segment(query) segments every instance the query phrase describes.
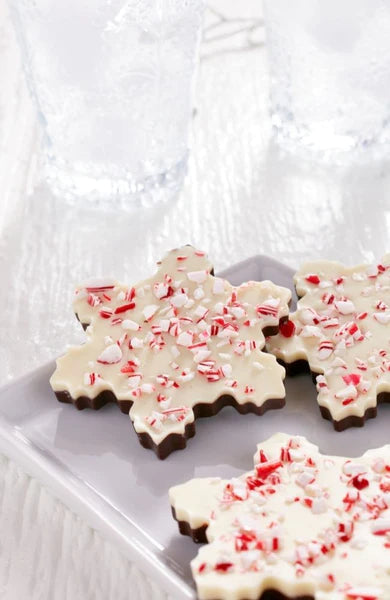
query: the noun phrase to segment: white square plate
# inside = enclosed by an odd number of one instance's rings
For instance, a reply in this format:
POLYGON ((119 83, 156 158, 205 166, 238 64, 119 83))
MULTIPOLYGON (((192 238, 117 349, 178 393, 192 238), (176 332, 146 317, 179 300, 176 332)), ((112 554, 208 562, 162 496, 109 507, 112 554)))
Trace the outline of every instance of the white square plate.
MULTIPOLYGON (((91 525, 116 542, 125 554, 167 591, 177 598, 196 598, 189 565, 198 548, 189 538, 181 536, 171 515, 167 492, 169 487, 194 477, 205 476, 231 477, 251 468, 256 444, 278 431, 304 435, 317 444, 324 453, 358 456, 370 447, 382 445, 389 442, 390 420, 390 405, 381 405, 377 419, 369 420, 363 429, 350 429, 339 434, 321 417, 316 400, 316 391, 309 375, 302 375, 286 380, 287 404, 283 410, 271 410, 261 417, 252 414, 240 415, 231 407, 224 408, 218 416, 196 421, 196 437, 189 440, 187 448, 173 453, 164 461, 158 460, 154 453, 141 447, 129 419, 114 405, 108 405, 97 411, 86 410, 79 412, 71 405, 57 403, 48 381, 55 365, 51 363, 0 390, 0 450, 23 466, 28 472, 42 481, 58 497, 91 525)), ((276 284, 292 287, 292 270, 265 256, 256 256, 221 273, 235 285, 247 280, 272 279, 276 284)))

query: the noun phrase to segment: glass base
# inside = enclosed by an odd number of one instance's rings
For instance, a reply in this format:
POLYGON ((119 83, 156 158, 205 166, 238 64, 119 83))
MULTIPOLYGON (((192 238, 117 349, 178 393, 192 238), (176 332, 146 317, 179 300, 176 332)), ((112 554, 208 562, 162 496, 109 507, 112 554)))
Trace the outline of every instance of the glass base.
POLYGON ((164 203, 175 197, 181 188, 187 171, 188 151, 181 160, 165 171, 146 176, 142 179, 137 179, 127 175, 121 178, 101 177, 97 178, 61 166, 53 160, 48 160, 43 169, 44 178, 53 193, 64 200, 69 204, 79 204, 81 200, 106 209, 117 209, 132 210, 136 208, 153 206, 157 203, 164 203))
POLYGON ((284 120, 278 113, 271 115, 273 136, 277 143, 282 149, 307 159, 311 158, 321 162, 332 164, 363 163, 374 161, 386 161, 390 154, 390 132, 387 128, 383 129, 380 135, 366 136, 358 135, 358 133, 335 133, 329 125, 319 124, 313 127, 298 125, 292 120, 284 120))

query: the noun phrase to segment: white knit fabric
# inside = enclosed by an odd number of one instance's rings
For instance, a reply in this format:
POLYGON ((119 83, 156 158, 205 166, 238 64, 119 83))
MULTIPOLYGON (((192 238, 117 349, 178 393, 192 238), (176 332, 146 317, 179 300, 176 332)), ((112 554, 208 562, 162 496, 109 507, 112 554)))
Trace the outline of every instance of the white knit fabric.
POLYGON ((130 600, 168 600, 168 596, 136 567, 120 554, 113 544, 105 540, 60 502, 35 480, 28 476, 13 462, 0 455, 0 600, 130 600))

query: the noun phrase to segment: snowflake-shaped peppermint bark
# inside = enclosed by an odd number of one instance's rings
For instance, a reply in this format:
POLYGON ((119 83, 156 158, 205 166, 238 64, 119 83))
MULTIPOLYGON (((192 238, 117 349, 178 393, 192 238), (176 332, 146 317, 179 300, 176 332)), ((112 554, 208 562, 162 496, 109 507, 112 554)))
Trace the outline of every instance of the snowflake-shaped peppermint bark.
POLYGON ((317 375, 318 400, 323 416, 332 419, 338 431, 352 425, 362 425, 367 417, 376 417, 377 402, 390 400, 390 255, 386 255, 381 264, 370 266, 365 265, 349 268, 334 262, 315 262, 304 265, 294 278, 298 294, 301 298, 296 312, 290 316, 290 320, 282 324, 278 335, 268 340, 267 349, 286 365, 291 365, 292 372, 307 362, 312 372, 317 375))
POLYGON ((72 402, 80 408, 85 406, 98 407, 109 400, 116 400, 124 411, 130 411, 130 417, 143 445, 153 448, 162 459, 176 448, 184 448, 187 438, 194 434, 194 417, 215 414, 224 404, 233 404, 241 412, 263 413, 267 408, 284 406, 285 393, 283 384, 284 370, 273 356, 262 352, 265 342, 263 333, 277 333, 280 321, 287 318, 290 292, 269 282, 249 282, 237 287, 212 275, 212 267, 204 253, 187 246, 169 253, 159 265, 157 273, 149 279, 131 288, 112 281, 90 282, 77 288, 74 306, 77 317, 86 328, 87 342, 82 346, 71 348, 57 363, 57 369, 50 380, 59 400, 72 402))
POLYGON ((198 541, 209 542, 190 563, 200 599, 216 598, 224 600, 260 599, 266 590, 273 589, 277 598, 309 597, 318 600, 389 600, 390 594, 390 445, 366 452, 361 458, 355 459, 321 455, 316 447, 303 438, 278 433, 260 445, 254 459, 254 470, 230 481, 217 478, 194 479, 170 489, 169 495, 173 512, 182 532, 190 534, 198 541))

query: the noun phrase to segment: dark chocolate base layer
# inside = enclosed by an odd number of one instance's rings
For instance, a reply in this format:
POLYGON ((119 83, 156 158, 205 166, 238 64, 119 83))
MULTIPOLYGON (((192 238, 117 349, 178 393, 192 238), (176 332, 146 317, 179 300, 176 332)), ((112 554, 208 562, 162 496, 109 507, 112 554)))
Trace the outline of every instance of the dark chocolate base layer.
MULTIPOLYGON (((216 415, 220 410, 226 406, 232 406, 241 414, 253 413, 259 416, 263 415, 268 410, 282 408, 285 406, 285 399, 268 399, 260 406, 255 405, 254 403, 248 402, 244 404, 239 404, 231 395, 223 395, 212 403, 200 403, 193 406, 193 411, 196 419, 208 417, 216 415)), ((195 435, 195 421, 186 425, 184 435, 175 433, 169 435, 159 444, 155 443, 149 434, 145 433, 137 434, 142 446, 153 450, 160 459, 165 459, 174 450, 186 448, 187 440, 195 435)))
MULTIPOLYGON (((174 507, 171 507, 173 517, 178 523, 180 534, 191 537, 194 542, 199 543, 207 543, 208 541, 206 536, 206 532, 208 525, 206 524, 200 527, 193 529, 188 522, 178 520, 174 507)), ((274 589, 266 589, 258 599, 259 600, 314 600, 313 596, 303 595, 291 597, 287 596, 280 592, 274 589)), ((217 600, 224 600, 222 599, 214 599, 217 600)))
MULTIPOLYGON (((216 415, 220 410, 226 406, 232 406, 241 414, 253 413, 260 416, 270 409, 276 409, 285 407, 285 398, 273 399, 268 399, 260 407, 250 401, 240 405, 231 395, 223 395, 212 403, 199 403, 193 406, 193 411, 196 419, 208 417, 216 415)), ((137 434, 142 446, 153 450, 160 460, 168 457, 170 453, 176 450, 185 448, 187 444, 187 440, 195 435, 195 421, 186 425, 184 434, 173 433, 168 435, 160 444, 156 444, 150 435, 145 432, 137 434)), ((119 406, 122 412, 129 413, 132 403, 128 400, 124 401, 116 399, 115 395, 110 390, 105 390, 93 399, 83 396, 73 399, 67 391, 54 392, 59 402, 71 403, 79 410, 86 408, 98 409, 110 402, 116 402, 119 406)))
POLYGON ((123 413, 128 415, 133 402, 129 400, 118 400, 111 390, 104 390, 95 397, 93 399, 86 396, 81 396, 74 398, 66 391, 55 392, 58 401, 60 402, 73 404, 79 411, 87 408, 97 410, 109 403, 116 403, 123 413))
MULTIPOLYGON (((266 589, 257 600, 314 600, 313 596, 304 595, 296 596, 288 596, 274 589, 266 589)), ((223 599, 213 599, 216 600, 225 600, 223 599)), ((248 600, 243 598, 242 600, 248 600)))
POLYGON ((208 541, 206 536, 206 532, 208 525, 207 523, 197 528, 192 528, 188 522, 184 521, 180 521, 177 517, 175 509, 172 505, 171 507, 173 518, 177 521, 179 528, 180 533, 187 536, 191 537, 195 543, 207 543, 208 541))
MULTIPOLYGON (((257 600, 314 600, 313 596, 304 595, 294 596, 288 596, 274 589, 269 589, 265 590, 257 600)), ((213 600, 225 600, 222 598, 216 599, 213 600)), ((242 600, 248 600, 243 598, 242 600)))
MULTIPOLYGON (((327 420, 331 421, 335 430, 339 432, 343 431, 351 427, 363 427, 366 421, 366 420, 374 418, 377 416, 377 406, 368 408, 365 412, 363 416, 351 415, 338 421, 333 418, 328 408, 323 406, 319 406, 322 417, 327 420)), ((282 360, 278 358, 278 362, 286 369, 286 374, 289 376, 294 376, 301 373, 310 373, 313 381, 315 384, 318 373, 311 371, 308 363, 305 359, 300 359, 291 363, 286 363, 282 360)), ((390 403, 390 392, 382 392, 377 395, 377 404, 386 403, 390 403)))
POLYGON ((303 595, 291 597, 285 595, 278 591, 274 589, 269 589, 264 591, 258 600, 314 600, 313 596, 303 595))

